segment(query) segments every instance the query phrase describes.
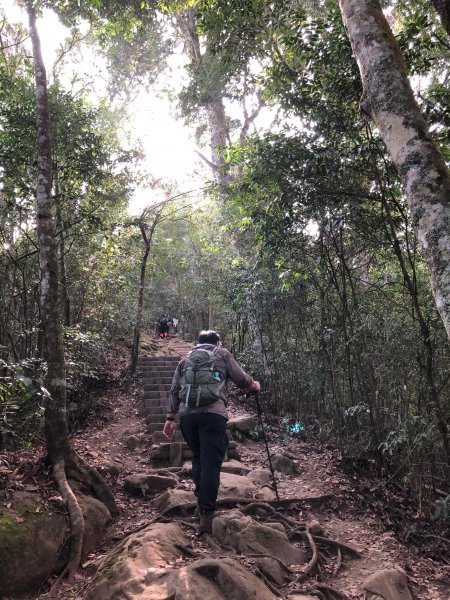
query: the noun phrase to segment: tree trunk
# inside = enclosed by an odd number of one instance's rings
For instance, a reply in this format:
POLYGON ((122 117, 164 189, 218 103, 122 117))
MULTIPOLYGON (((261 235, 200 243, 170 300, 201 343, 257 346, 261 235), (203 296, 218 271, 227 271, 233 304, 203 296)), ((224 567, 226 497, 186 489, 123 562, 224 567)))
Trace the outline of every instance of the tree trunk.
POLYGON ((449 37, 450 37, 450 0, 432 0, 433 5, 440 18, 441 22, 449 37))
POLYGON ((144 297, 145 281, 146 265, 150 250, 150 244, 145 239, 145 244, 144 251, 142 256, 140 272, 140 278, 138 296, 137 308, 135 325, 132 346, 130 366, 129 372, 132 377, 136 373, 139 350, 142 324, 143 307, 144 297))
POLYGON ((374 121, 399 172, 405 191, 413 226, 416 231, 430 274, 436 305, 450 338, 450 177, 443 158, 428 133, 426 124, 416 102, 406 74, 406 69, 397 43, 383 14, 378 0, 339 0, 341 11, 355 57, 359 66, 364 92, 361 104, 362 110, 374 121))
MULTIPOLYGON (((231 181, 229 169, 221 152, 223 148, 229 145, 229 128, 222 96, 218 90, 208 90, 208 101, 205 105, 208 117, 208 128, 210 137, 211 161, 206 161, 212 169, 216 184, 220 186, 224 186, 231 181)), ((202 53, 200 42, 196 30, 196 19, 195 10, 191 8, 177 17, 176 23, 185 41, 188 54, 193 64, 200 64, 204 58, 209 52, 208 48, 202 53)))
POLYGON ((59 232, 59 258, 60 280, 60 306, 62 313, 64 316, 64 325, 68 327, 71 323, 71 311, 70 300, 68 292, 68 281, 66 261, 66 250, 64 226, 60 204, 61 200, 59 196, 58 181, 57 175, 55 178, 55 193, 57 198, 56 207, 56 221, 59 232))
POLYGON ((160 220, 161 211, 158 211, 154 217, 148 233, 147 232, 144 220, 147 214, 145 210, 141 217, 141 221, 139 226, 144 244, 144 248, 141 262, 139 287, 135 325, 133 339, 129 373, 132 377, 136 373, 139 350, 142 322, 144 298, 146 267, 152 240, 155 229, 160 220))
POLYGON ((79 565, 84 531, 84 519, 76 498, 67 481, 66 466, 74 462, 74 454, 71 449, 69 440, 66 416, 66 377, 64 351, 63 331, 59 316, 58 277, 58 263, 51 195, 52 187, 52 153, 50 135, 50 120, 46 76, 36 24, 36 15, 33 7, 27 5, 32 43, 36 93, 37 148, 37 184, 36 191, 37 213, 37 229, 39 253, 40 279, 40 305, 44 344, 44 351, 48 369, 47 382, 48 396, 45 409, 45 428, 48 456, 61 494, 68 507, 72 529, 71 547, 67 566, 62 575, 71 580, 79 565))

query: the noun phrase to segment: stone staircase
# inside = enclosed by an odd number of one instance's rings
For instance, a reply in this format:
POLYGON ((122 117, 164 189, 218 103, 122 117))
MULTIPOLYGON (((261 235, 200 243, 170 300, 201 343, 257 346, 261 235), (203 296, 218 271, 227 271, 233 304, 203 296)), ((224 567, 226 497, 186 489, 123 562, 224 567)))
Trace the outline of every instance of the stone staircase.
MULTIPOLYGON (((146 421, 148 433, 151 435, 152 445, 150 452, 150 461, 154 467, 180 466, 184 460, 192 459, 192 453, 185 442, 178 427, 174 440, 170 441, 163 435, 163 430, 167 409, 170 388, 175 370, 180 360, 193 348, 193 344, 179 339, 170 339, 168 343, 164 341, 161 345, 161 352, 165 353, 158 356, 140 356, 138 362, 139 371, 143 382, 144 390, 143 411, 146 421)), ((235 449, 236 444, 231 442, 229 448, 229 456, 234 458, 237 453, 235 449)))
POLYGON ((170 389, 174 373, 179 361, 192 349, 193 345, 180 339, 161 342, 161 356, 140 356, 138 364, 144 388, 143 412, 146 420, 147 430, 152 440, 152 446, 150 452, 150 459, 152 464, 157 467, 164 466, 179 466, 183 460, 191 458, 191 454, 178 428, 174 440, 169 441, 163 433, 170 389))

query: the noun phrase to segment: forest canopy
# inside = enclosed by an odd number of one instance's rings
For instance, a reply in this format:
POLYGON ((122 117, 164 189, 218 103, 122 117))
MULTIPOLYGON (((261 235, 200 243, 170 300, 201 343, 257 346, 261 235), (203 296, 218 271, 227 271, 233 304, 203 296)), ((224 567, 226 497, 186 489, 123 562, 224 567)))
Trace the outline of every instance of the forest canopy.
MULTIPOLYGON (((47 63, 49 139, 51 143, 51 181, 48 195, 56 269, 55 318, 60 320, 67 388, 62 409, 70 427, 87 417, 86 389, 102 376, 97 359, 109 345, 125 340, 131 353, 128 374, 134 374, 143 332, 150 333, 159 314, 178 315, 181 336, 192 341, 201 328, 217 328, 227 346, 262 383, 267 419, 294 419, 335 441, 343 454, 379 461, 418 497, 438 488, 449 498, 450 450, 449 432, 450 408, 449 345, 450 323, 450 207, 448 165, 450 159, 449 20, 439 3, 399 0, 381 7, 373 0, 244 2, 215 0, 153 2, 130 0, 125 2, 50 0, 23 4, 38 14, 37 25, 42 41, 46 14, 56 14, 68 37, 56 58, 60 70, 47 63), (129 124, 138 94, 163 96, 166 109, 190 129, 199 164, 188 185, 173 163, 170 180, 158 177, 146 160, 136 130, 130 137, 129 124), (76 61, 88 51, 106 68, 100 97, 76 61), (144 188, 149 203, 136 214, 127 208, 137 189, 144 188), (371 15, 372 33, 356 28, 354 14, 371 15), (371 34, 387 48, 385 54, 374 56, 371 34)), ((53 393, 47 384, 51 356, 42 305, 43 272, 36 185, 43 161, 37 144, 36 55, 32 56, 26 19, 20 26, 6 12, 0 16, 0 441, 3 451, 42 439, 42 417, 53 393)))

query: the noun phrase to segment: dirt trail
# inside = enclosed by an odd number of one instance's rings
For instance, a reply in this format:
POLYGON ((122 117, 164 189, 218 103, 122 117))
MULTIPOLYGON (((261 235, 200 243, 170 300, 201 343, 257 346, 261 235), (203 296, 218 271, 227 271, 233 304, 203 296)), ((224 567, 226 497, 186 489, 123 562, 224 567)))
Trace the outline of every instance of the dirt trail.
MULTIPOLYGON (((444 562, 440 563, 418 556, 397 540, 392 532, 386 529, 370 506, 360 502, 352 479, 338 469, 335 450, 321 447, 311 441, 286 440, 271 434, 270 445, 272 451, 286 452, 295 457, 300 467, 300 474, 293 476, 277 474, 280 497, 285 498, 306 495, 332 494, 332 499, 319 509, 306 509, 295 516, 301 520, 318 520, 327 536, 351 545, 361 552, 362 559, 344 559, 335 578, 326 563, 320 573, 321 580, 346 594, 350 600, 361 599, 361 584, 369 575, 380 569, 400 566, 408 573, 410 589, 417 600, 450 600, 450 567, 444 562)), ((102 472, 110 482, 122 513, 109 527, 101 545, 82 568, 74 584, 61 587, 58 598, 70 600, 81 600, 94 570, 93 565, 112 548, 125 533, 145 524, 155 516, 151 498, 134 498, 124 492, 123 481, 127 475, 146 471, 150 444, 141 409, 143 392, 140 384, 136 383, 114 393, 112 415, 108 421, 76 435, 73 441, 77 450, 102 472)), ((253 468, 264 467, 266 456, 263 442, 249 441, 237 445, 243 463, 253 468)), ((170 338, 162 341, 152 340, 146 355, 172 354, 175 341, 170 338)), ((241 405, 232 407, 234 413, 244 413, 248 408, 243 399, 241 405)), ((193 537, 193 544, 203 544, 198 541, 193 537)))

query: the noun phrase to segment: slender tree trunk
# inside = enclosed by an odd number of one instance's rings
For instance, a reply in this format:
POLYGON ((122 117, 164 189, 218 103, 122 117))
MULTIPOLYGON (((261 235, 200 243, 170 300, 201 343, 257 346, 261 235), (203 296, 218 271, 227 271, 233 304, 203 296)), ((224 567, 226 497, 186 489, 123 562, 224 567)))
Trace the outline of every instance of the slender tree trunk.
POLYGON ((130 368, 130 375, 132 376, 136 373, 139 350, 142 324, 143 307, 144 297, 145 283, 146 265, 150 250, 150 244, 146 243, 142 257, 141 264, 137 308, 131 355, 130 368))
MULTIPOLYGON (((160 218, 160 211, 158 211, 151 225, 149 232, 147 233, 144 221, 139 222, 139 226, 144 244, 144 250, 142 256, 140 271, 140 276, 138 296, 135 325, 133 339, 129 373, 132 377, 136 373, 139 350, 142 322, 144 298, 146 267, 148 258, 150 251, 153 235, 160 218)), ((142 219, 144 218, 145 214, 143 214, 142 219)))
POLYGON ((34 9, 29 5, 28 10, 33 49, 36 97, 37 141, 37 229, 39 250, 41 319, 44 335, 44 350, 48 368, 47 383, 48 395, 45 411, 45 428, 48 454, 59 489, 69 508, 73 536, 67 574, 70 579, 79 566, 84 530, 84 522, 81 510, 67 481, 65 469, 66 459, 71 453, 68 434, 66 415, 66 379, 63 334, 59 316, 58 279, 58 269, 51 195, 52 183, 52 161, 50 131, 50 121, 45 68, 42 57, 34 9))
POLYGON ((383 14, 378 0, 338 0, 351 45, 359 67, 364 90, 361 109, 374 121, 399 172, 405 192, 413 224, 429 269, 436 305, 450 338, 450 177, 443 158, 428 133, 426 124, 414 97, 398 45, 383 14))
POLYGON ((84 531, 84 521, 82 513, 75 496, 67 481, 66 470, 76 461, 70 446, 66 416, 66 380, 63 332, 59 316, 58 277, 58 267, 54 220, 52 213, 52 155, 50 133, 50 121, 46 75, 36 24, 36 15, 33 6, 27 5, 32 43, 36 93, 37 148, 37 186, 36 190, 37 212, 37 229, 39 252, 40 280, 40 305, 44 344, 44 352, 47 363, 47 388, 49 392, 45 409, 45 429, 48 454, 60 492, 69 509, 72 531, 72 536, 69 560, 63 575, 71 580, 79 565, 81 554, 84 531))

